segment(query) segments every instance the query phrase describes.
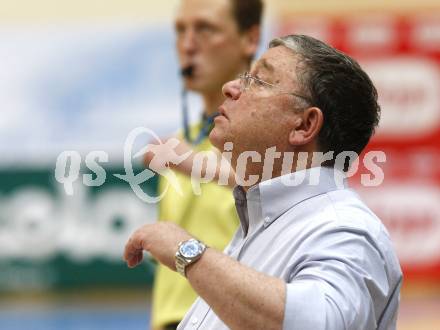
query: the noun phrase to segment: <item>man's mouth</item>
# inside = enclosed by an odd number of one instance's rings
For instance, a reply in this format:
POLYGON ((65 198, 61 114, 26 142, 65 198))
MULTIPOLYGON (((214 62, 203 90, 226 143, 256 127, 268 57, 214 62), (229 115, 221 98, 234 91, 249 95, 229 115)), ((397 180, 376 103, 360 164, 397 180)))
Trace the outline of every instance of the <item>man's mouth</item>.
POLYGON ((225 112, 225 109, 223 105, 221 105, 220 107, 219 105, 218 112, 220 116, 224 116, 225 118, 229 119, 225 112))
POLYGON ((197 76, 198 72, 199 71, 198 66, 194 61, 189 61, 191 62, 187 62, 181 65, 180 70, 180 75, 185 79, 191 79, 197 76))
POLYGON ((181 72, 180 72, 182 76, 183 77, 187 78, 191 78, 194 74, 194 70, 195 66, 193 65, 186 65, 181 68, 181 72))

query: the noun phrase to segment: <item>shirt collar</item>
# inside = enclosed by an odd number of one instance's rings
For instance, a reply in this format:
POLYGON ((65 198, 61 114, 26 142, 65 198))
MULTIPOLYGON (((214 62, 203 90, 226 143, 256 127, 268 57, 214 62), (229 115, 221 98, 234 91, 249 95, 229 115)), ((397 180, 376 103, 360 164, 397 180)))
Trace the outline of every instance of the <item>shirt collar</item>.
MULTIPOLYGON (((333 168, 327 167, 315 167, 313 168, 299 171, 291 173, 265 181, 249 189, 246 194, 247 205, 251 204, 262 212, 258 219, 249 219, 249 223, 252 227, 254 221, 263 221, 266 228, 269 225, 285 212, 296 205, 305 200, 338 189, 345 189, 347 186, 347 181, 344 173, 333 168)), ((235 197, 244 200, 245 194, 241 187, 236 187, 234 193, 235 197)))

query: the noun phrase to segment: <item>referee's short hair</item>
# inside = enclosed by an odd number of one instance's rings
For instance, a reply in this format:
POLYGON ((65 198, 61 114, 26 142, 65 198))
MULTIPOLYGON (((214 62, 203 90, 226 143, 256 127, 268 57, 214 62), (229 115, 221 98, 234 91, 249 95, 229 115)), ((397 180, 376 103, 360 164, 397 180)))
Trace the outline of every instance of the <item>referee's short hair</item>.
POLYGON ((231 0, 232 2, 233 15, 237 23, 238 27, 241 32, 246 31, 252 27, 256 25, 261 25, 261 22, 264 5, 262 0, 231 0))

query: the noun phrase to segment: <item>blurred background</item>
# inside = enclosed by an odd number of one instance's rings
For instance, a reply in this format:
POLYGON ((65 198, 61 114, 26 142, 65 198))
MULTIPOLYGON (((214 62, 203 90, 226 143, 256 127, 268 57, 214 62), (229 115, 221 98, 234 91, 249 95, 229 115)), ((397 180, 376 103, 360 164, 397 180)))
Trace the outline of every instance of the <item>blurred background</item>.
MULTIPOLYGON (((149 323, 150 293, 154 264, 150 262, 130 271, 122 262, 121 253, 129 233, 142 224, 155 221, 155 205, 142 202, 133 192, 128 184, 112 175, 123 172, 124 143, 130 131, 140 125, 149 128, 162 137, 180 128, 180 90, 172 24, 176 1, 128 0, 122 1, 0 0, 0 329, 147 329, 149 323), (55 179, 55 166, 59 153, 70 150, 80 153, 81 171, 70 197, 55 179), (105 151, 109 156, 104 165, 107 174, 105 184, 99 187, 90 187, 82 183, 85 175, 93 173, 86 165, 86 155, 95 150, 105 151)), ((380 187, 364 188, 358 185, 360 172, 352 181, 367 202, 379 215, 389 230, 399 255, 405 275, 398 329, 440 329, 440 15, 440 2, 427 0, 277 1, 266 1, 263 46, 275 35, 294 33, 308 34, 325 41, 358 59, 378 87, 382 113, 381 127, 368 149, 386 152, 387 162, 382 165, 386 179, 380 187)), ((156 179, 152 177, 143 188, 151 194, 155 191, 156 179)), ((192 117, 197 117, 199 101, 193 97, 191 101, 192 117)), ((134 171, 141 171, 138 163, 134 171)))

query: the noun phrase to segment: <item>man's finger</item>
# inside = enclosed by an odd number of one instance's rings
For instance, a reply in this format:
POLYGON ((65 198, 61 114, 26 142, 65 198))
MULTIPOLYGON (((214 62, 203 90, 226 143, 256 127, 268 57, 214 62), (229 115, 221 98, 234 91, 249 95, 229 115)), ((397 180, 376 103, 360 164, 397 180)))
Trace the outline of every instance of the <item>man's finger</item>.
POLYGON ((136 265, 140 264, 143 259, 143 255, 142 251, 137 254, 130 257, 127 261, 127 263, 128 267, 132 268, 138 266, 136 265))
POLYGON ((125 247, 124 254, 124 260, 128 261, 132 256, 138 254, 139 252, 142 253, 142 243, 140 239, 139 240, 139 235, 132 235, 125 247))

